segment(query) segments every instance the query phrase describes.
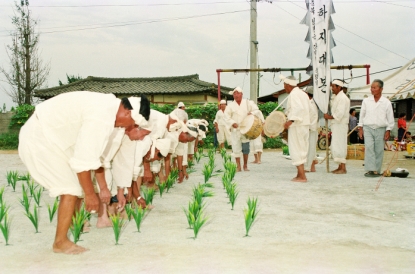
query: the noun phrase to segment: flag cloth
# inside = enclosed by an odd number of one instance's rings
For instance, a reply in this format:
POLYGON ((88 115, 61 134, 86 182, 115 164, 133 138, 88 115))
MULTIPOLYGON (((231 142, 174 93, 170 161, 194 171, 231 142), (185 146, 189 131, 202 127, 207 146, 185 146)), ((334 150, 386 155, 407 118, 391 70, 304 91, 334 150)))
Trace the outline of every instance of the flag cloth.
POLYGON ((332 37, 331 32, 335 29, 334 24, 331 18, 331 14, 334 14, 335 12, 332 0, 306 0, 307 14, 301 22, 302 24, 306 24, 309 28, 305 41, 310 44, 307 57, 311 59, 311 69, 307 72, 312 75, 312 80, 314 89, 314 93, 313 97, 320 110, 324 113, 327 113, 329 104, 331 90, 330 86, 331 78, 330 66, 333 61, 331 50, 335 45, 334 39, 332 37))

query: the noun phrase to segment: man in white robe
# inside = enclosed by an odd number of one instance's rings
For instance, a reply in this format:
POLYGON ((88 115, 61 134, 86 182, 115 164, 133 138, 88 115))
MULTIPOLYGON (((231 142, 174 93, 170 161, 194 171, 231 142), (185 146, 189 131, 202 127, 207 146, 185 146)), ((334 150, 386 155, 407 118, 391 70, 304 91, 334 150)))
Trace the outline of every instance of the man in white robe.
POLYGON ((309 144, 309 148, 307 156, 307 161, 305 165, 305 171, 308 172, 314 172, 316 171, 315 166, 318 162, 316 159, 316 149, 318 137, 318 131, 317 133, 318 125, 318 109, 316 103, 314 102, 313 95, 313 88, 312 86, 308 86, 305 91, 307 94, 310 100, 310 121, 309 144))
POLYGON ((228 144, 228 145, 232 145, 231 142, 231 134, 230 127, 227 123, 226 124, 224 111, 226 110, 226 102, 225 100, 221 100, 219 105, 220 109, 217 112, 215 116, 214 124, 217 135, 217 139, 219 144, 220 149, 224 148, 224 144, 226 140, 228 144))
POLYGON ((310 108, 310 101, 306 93, 297 87, 298 82, 294 76, 290 76, 286 77, 280 74, 280 78, 284 81, 284 88, 287 93, 289 93, 286 112, 288 122, 285 123, 284 128, 288 130, 288 143, 292 164, 297 167, 297 176, 292 179, 293 182, 300 182, 304 183, 307 182, 304 166, 307 160, 307 156, 309 145, 310 108))
POLYGON ((227 106, 225 110, 225 122, 229 125, 231 125, 231 132, 232 154, 235 158, 237 166, 237 170, 239 173, 242 169, 241 168, 240 157, 243 156, 243 167, 244 171, 249 171, 247 164, 248 164, 248 158, 250 150, 249 145, 249 141, 240 131, 240 126, 243 120, 249 115, 253 115, 257 116, 260 111, 255 103, 251 100, 243 99, 243 92, 241 88, 237 87, 232 91, 228 94, 233 95, 234 101, 227 106))
MULTIPOLYGON (((51 197, 60 196, 56 234, 52 250, 57 253, 78 254, 88 250, 71 242, 67 235, 78 199, 84 192, 85 208, 92 213, 99 211, 99 199, 95 193, 90 172, 96 170, 95 176, 104 182, 105 180, 100 158, 106 148, 109 138, 115 127, 128 128, 128 133, 139 130, 134 128, 134 124, 144 123, 148 118, 150 109, 148 100, 143 96, 138 109, 134 108, 127 98, 117 99, 114 95, 82 91, 61 94, 37 105, 34 113, 20 131, 19 142, 19 155, 33 178, 40 184, 49 190, 51 197)), ((131 136, 138 135, 133 132, 131 136)))
POLYGON ((332 134, 331 147, 332 156, 335 162, 339 164, 338 168, 332 171, 333 174, 347 174, 346 166, 347 146, 347 139, 349 119, 350 99, 344 94, 343 90, 344 82, 338 79, 332 81, 331 87, 334 97, 332 101, 331 110, 331 115, 327 113, 324 114, 324 118, 331 121, 331 128, 332 134))

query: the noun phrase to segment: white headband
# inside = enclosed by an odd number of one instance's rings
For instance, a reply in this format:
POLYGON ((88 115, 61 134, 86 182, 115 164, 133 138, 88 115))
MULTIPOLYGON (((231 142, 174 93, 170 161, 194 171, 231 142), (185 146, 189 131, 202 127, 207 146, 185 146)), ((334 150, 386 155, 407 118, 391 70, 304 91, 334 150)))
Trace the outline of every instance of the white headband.
POLYGON ((339 86, 342 87, 344 86, 344 83, 341 81, 336 79, 337 80, 335 80, 331 83, 339 86))
POLYGON ((296 79, 290 79, 281 74, 280 73, 279 77, 282 81, 283 79, 283 82, 289 85, 294 87, 297 86, 298 82, 296 79))

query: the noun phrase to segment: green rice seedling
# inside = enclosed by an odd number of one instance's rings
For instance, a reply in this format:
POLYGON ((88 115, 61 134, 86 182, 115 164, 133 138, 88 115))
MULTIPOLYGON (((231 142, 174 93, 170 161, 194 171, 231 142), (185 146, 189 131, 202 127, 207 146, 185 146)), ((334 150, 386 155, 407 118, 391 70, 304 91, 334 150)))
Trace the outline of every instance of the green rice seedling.
POLYGON ((36 231, 37 234, 38 232, 39 220, 38 209, 38 208, 35 204, 34 206, 33 213, 28 210, 28 211, 25 215, 27 216, 34 226, 36 231))
POLYGON ((151 204, 152 204, 155 193, 155 189, 153 188, 143 188, 143 196, 145 200, 148 205, 151 204))
POLYGON ((59 203, 58 197, 56 197, 54 203, 52 207, 48 204, 47 204, 49 216, 50 221, 51 223, 53 219, 55 214, 57 211, 59 203))
POLYGON ((227 188, 227 185, 232 181, 230 177, 230 174, 229 173, 225 171, 223 175, 222 176, 222 181, 223 187, 226 191, 227 188))
POLYGON ((179 172, 177 168, 173 169, 171 169, 169 176, 170 176, 172 177, 174 182, 178 179, 179 175, 179 172))
MULTIPOLYGON (((129 221, 131 221, 132 215, 132 214, 134 210, 131 204, 131 203, 127 204, 126 204, 124 208, 126 212, 128 220, 129 221)), ((137 204, 136 200, 133 200, 133 201, 135 205, 137 204)))
POLYGON ((223 149, 220 149, 220 153, 223 160, 224 160, 225 156, 227 153, 225 148, 221 148, 223 149))
POLYGON ((19 176, 17 171, 7 171, 6 175, 7 179, 8 185, 11 185, 13 189, 13 192, 15 192, 15 190, 18 179, 19 176))
POLYGON ((42 188, 38 188, 37 191, 34 191, 33 196, 35 202, 38 206, 39 208, 40 206, 40 201, 42 193, 43 192, 42 188))
POLYGON ((80 237, 84 224, 87 220, 88 219, 84 205, 80 208, 80 209, 75 211, 75 215, 73 216, 72 217, 72 223, 70 227, 71 235, 72 233, 74 243, 77 243, 80 239, 80 237))
POLYGON ((18 181, 29 181, 31 178, 30 173, 26 173, 25 175, 22 175, 18 177, 18 181))
POLYGON ((193 160, 188 160, 188 167, 187 165, 188 169, 192 169, 193 168, 195 164, 194 165, 194 160, 192 159, 193 160))
POLYGON ((141 224, 144 218, 145 212, 146 214, 146 209, 144 209, 140 206, 135 205, 133 212, 132 210, 132 215, 135 221, 138 233, 140 230, 141 224))
POLYGON ((30 206, 30 202, 31 202, 29 198, 25 187, 23 183, 22 185, 22 199, 20 199, 20 202, 23 207, 24 207, 26 215, 27 214, 29 213, 30 206))
POLYGON ((118 245, 119 239, 123 228, 125 223, 125 220, 121 217, 119 213, 115 214, 117 215, 111 215, 110 218, 111 222, 112 222, 116 245, 118 245))
POLYGON ((1 202, 0 203, 0 222, 2 221, 5 216, 7 216, 8 211, 10 208, 10 206, 7 206, 5 202, 3 201, 1 202))
POLYGON ((3 187, 0 188, 0 204, 2 204, 3 200, 4 193, 5 189, 4 185, 3 187))
POLYGON ((156 178, 156 180, 155 184, 158 186, 159 190, 160 197, 162 197, 164 191, 166 187, 166 182, 160 182, 158 178, 156 178))
POLYGON ((197 218, 196 217, 193 221, 194 240, 195 239, 196 239, 201 228, 205 223, 207 220, 207 218, 203 216, 203 212, 200 212, 200 213, 197 218))
POLYGON ((188 203, 188 207, 187 209, 183 209, 186 215, 189 226, 189 228, 193 228, 194 221, 196 220, 199 215, 201 211, 204 207, 204 204, 200 204, 194 199, 188 203))
POLYGON ((197 150, 194 155, 194 157, 196 161, 196 163, 199 163, 202 156, 197 150))
POLYGON ((3 219, 3 222, 0 221, 0 230, 1 230, 6 243, 6 247, 8 244, 10 232, 10 222, 8 218, 8 214, 6 213, 3 219))
POLYGON ((247 204, 248 206, 248 208, 244 209, 245 225, 246 230, 246 234, 245 236, 247 237, 250 230, 252 226, 255 221, 256 217, 258 213, 257 206, 257 198, 251 200, 251 198, 248 198, 247 204))
POLYGON ((237 190, 236 183, 231 183, 230 185, 228 194, 230 202, 232 206, 232 210, 234 209, 234 205, 237 197, 239 193, 237 190))
POLYGON ((199 184, 198 186, 193 188, 193 194, 194 200, 198 202, 198 204, 202 204, 203 200, 203 198, 208 197, 213 197, 214 195, 214 193, 210 191, 206 191, 205 189, 205 185, 201 185, 199 184))
POLYGON ((210 164, 204 164, 204 166, 202 172, 204 176, 204 183, 208 183, 206 182, 212 177, 213 169, 210 164))
POLYGON ((33 180, 29 180, 25 182, 27 182, 27 184, 30 194, 31 197, 34 197, 35 193, 35 189, 38 188, 38 185, 34 183, 36 182, 33 180))

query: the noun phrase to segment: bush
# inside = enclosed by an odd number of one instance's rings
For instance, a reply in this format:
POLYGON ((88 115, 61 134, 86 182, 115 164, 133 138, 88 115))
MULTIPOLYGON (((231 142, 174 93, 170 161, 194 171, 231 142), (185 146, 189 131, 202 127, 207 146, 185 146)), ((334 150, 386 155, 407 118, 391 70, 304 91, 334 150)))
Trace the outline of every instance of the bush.
POLYGON ((0 134, 0 150, 14 150, 18 148, 18 138, 19 134, 15 132, 8 132, 10 133, 6 133, 0 134))
POLYGON ((19 106, 15 109, 15 114, 12 116, 11 121, 9 125, 9 129, 18 129, 18 130, 23 126, 33 113, 35 109, 35 107, 31 105, 24 104, 19 106))
POLYGON ((270 138, 266 137, 266 141, 263 145, 264 148, 280 148, 285 145, 284 144, 281 139, 280 137, 272 138, 270 138))

